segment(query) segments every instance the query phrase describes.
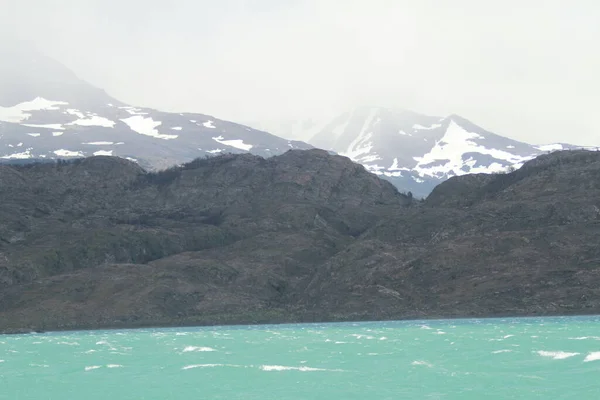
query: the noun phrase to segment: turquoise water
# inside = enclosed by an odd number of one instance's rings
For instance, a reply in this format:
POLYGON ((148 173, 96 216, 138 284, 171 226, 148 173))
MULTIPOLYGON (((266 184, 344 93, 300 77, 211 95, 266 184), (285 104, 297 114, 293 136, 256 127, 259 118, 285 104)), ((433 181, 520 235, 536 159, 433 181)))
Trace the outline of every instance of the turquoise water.
POLYGON ((261 399, 520 399, 600 399, 600 317, 573 318, 501 319, 264 326, 99 331, 0 336, 0 399, 261 399))

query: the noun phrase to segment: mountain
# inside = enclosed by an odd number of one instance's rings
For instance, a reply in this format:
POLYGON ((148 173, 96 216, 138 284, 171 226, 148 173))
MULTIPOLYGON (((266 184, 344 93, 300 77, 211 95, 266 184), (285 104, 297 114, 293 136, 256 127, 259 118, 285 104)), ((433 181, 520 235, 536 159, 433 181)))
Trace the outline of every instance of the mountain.
POLYGON ((409 111, 376 107, 359 107, 334 119, 307 141, 312 145, 348 156, 354 161, 362 164, 370 171, 392 182, 402 190, 409 190, 418 196, 427 196, 436 185, 451 177, 475 173, 497 173, 512 167, 519 168, 524 162, 548 151, 574 149, 578 147, 566 144, 554 144, 542 146, 536 146, 506 138, 488 131, 457 115, 445 117, 428 116, 409 111))
POLYGON ((395 319, 407 318, 585 314, 600 313, 600 202, 600 152, 564 151, 536 157, 512 173, 467 175, 452 178, 439 185, 424 202, 412 199, 349 159, 319 150, 294 150, 266 159, 249 154, 225 155, 195 161, 160 172, 147 172, 134 162, 114 157, 99 156, 66 162, 0 166, 0 331, 13 331, 202 324, 395 319))
POLYGON ((67 158, 97 155, 113 155, 131 159, 148 168, 163 168, 189 161, 200 156, 224 153, 250 153, 266 157, 280 154, 290 149, 307 149, 312 147, 303 142, 286 140, 262 131, 202 114, 186 113, 171 113, 127 105, 113 98, 103 91, 79 79, 72 71, 50 58, 23 46, 0 49, 0 147, 0 161, 67 158))

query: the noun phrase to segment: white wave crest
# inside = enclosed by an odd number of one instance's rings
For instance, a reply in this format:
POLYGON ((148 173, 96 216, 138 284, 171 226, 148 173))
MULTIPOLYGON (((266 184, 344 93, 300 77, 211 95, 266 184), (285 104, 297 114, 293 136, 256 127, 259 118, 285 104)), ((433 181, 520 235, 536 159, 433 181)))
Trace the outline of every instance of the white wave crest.
POLYGON ((124 365, 116 364, 109 364, 105 366, 108 368, 122 368, 123 366, 124 365))
POLYGON ((193 365, 188 365, 181 368, 182 370, 186 370, 200 368, 207 368, 226 367, 239 368, 243 367, 239 365, 225 364, 191 364, 193 365))
POLYGON ((259 368, 264 371, 290 371, 313 372, 321 371, 332 372, 343 372, 343 370, 337 369, 327 369, 308 367, 307 366, 295 367, 276 365, 261 365, 259 368))
POLYGON ((600 352, 592 352, 588 354, 584 360, 584 362, 599 361, 600 359, 600 352))
POLYGON ((411 365, 418 366, 426 366, 430 368, 434 367, 433 366, 432 364, 425 361, 416 360, 411 363, 411 365))
POLYGON ((566 359, 580 354, 581 353, 574 352, 552 351, 538 351, 537 354, 544 357, 548 357, 552 358, 556 360, 566 359))
POLYGON ((100 366, 94 365, 96 366, 87 366, 85 367, 85 371, 89 371, 101 368, 101 366, 100 366))
POLYGON ((208 347, 207 347, 188 346, 184 348, 183 352, 212 352, 216 351, 215 349, 208 347))

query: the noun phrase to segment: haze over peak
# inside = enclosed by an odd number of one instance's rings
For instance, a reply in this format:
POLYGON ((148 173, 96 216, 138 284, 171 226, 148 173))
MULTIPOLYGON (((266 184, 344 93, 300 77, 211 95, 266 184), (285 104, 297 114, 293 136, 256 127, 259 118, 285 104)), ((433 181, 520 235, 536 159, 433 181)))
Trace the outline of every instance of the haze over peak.
MULTIPOLYGON (((573 2, 553 1, 526 4, 512 0, 495 4, 472 0, 457 0, 450 3, 435 1, 381 0, 348 2, 341 8, 338 0, 252 1, 242 0, 161 2, 101 0, 4 0, 0 17, 1 30, 34 43, 73 70, 82 78, 127 103, 174 112, 202 112, 255 126, 256 121, 269 125, 279 121, 315 119, 336 115, 363 103, 412 109, 425 114, 446 115, 453 113, 466 116, 492 131, 520 141, 535 143, 568 141, 586 145, 596 145, 600 125, 594 106, 600 103, 600 60, 593 50, 600 40, 600 4, 589 0, 573 2)), ((281 131, 267 130, 286 136, 281 131)))

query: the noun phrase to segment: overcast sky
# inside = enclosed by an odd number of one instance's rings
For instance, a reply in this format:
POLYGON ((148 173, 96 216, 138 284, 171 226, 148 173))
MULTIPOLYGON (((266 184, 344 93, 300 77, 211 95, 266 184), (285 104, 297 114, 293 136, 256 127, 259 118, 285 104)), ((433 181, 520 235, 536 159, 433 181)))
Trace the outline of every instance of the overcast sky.
POLYGON ((108 91, 113 96, 128 103, 171 111, 194 111, 236 121, 275 121, 290 118, 327 118, 358 104, 407 108, 422 113, 436 115, 459 114, 489 130, 520 140, 539 143, 560 141, 600 146, 600 3, 596 0, 507 0, 499 1, 471 0, 87 0, 0 0, 0 24, 4 38, 13 35, 31 41, 75 71, 80 77, 108 91))

